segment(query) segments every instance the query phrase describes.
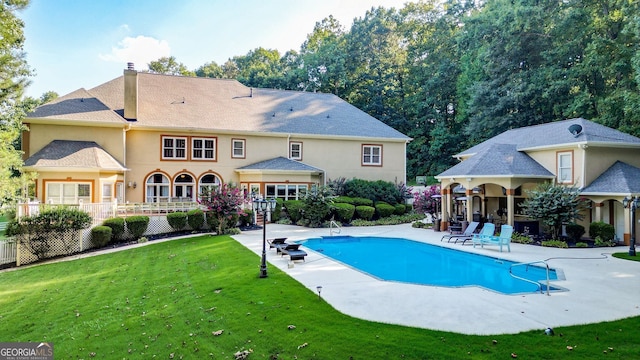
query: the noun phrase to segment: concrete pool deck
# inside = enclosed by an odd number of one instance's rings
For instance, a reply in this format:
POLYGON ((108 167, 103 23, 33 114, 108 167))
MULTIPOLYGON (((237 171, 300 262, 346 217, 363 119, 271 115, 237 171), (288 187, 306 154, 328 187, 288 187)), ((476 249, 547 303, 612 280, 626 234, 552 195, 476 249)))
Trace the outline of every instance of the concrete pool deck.
MULTIPOLYGON (((476 287, 449 288, 382 281, 307 249, 306 262, 296 262, 292 268, 288 267, 288 258, 277 255, 275 249, 267 250, 268 267, 277 267, 316 294, 316 286, 322 286, 321 297, 340 312, 357 318, 386 323, 467 334, 503 334, 573 325, 610 321, 640 315, 640 262, 626 261, 611 257, 611 253, 628 251, 628 247, 577 249, 559 249, 517 244, 511 244, 511 252, 500 253, 496 246, 482 248, 439 241, 446 232, 412 228, 410 224, 389 226, 359 227, 342 227, 340 235, 400 237, 518 262, 529 262, 549 259, 549 266, 564 272, 565 280, 552 281, 552 285, 568 289, 562 292, 507 295, 476 287)), ((329 235, 330 229, 313 229, 277 224, 267 224, 267 238, 287 237, 289 242, 312 237, 329 235)), ((262 250, 262 230, 255 230, 232 236, 239 242, 260 256, 262 250)))

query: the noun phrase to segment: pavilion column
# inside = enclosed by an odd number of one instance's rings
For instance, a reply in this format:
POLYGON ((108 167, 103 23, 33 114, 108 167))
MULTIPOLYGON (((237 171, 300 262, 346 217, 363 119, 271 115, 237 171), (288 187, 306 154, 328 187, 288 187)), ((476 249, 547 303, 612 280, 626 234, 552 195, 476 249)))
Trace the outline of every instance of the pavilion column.
POLYGON ((451 196, 452 192, 450 188, 449 187, 441 189, 441 207, 442 211, 441 218, 442 216, 441 225, 441 230, 443 231, 447 229, 450 222, 449 216, 450 212, 451 202, 452 201, 451 196))
POLYGON ((508 189, 506 190, 507 200, 507 224, 513 226, 514 226, 514 222, 515 218, 514 217, 515 203, 514 198, 515 200, 514 194, 515 196, 515 189, 508 189))
POLYGON ((604 203, 601 202, 597 203, 596 203, 594 201, 593 206, 595 210, 595 221, 602 221, 603 217, 602 211, 604 207, 604 203))
POLYGON ((466 204, 466 219, 469 223, 473 221, 473 190, 471 189, 467 189, 466 192, 466 199, 467 197, 466 204))

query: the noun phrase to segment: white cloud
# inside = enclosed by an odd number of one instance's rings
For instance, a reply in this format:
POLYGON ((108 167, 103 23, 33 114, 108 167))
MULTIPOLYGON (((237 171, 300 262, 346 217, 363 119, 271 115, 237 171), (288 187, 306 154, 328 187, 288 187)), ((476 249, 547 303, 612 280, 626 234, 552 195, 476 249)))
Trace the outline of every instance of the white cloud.
POLYGON ((170 56, 171 50, 169 44, 166 40, 160 40, 150 37, 140 35, 136 37, 126 37, 118 43, 118 47, 112 47, 110 54, 99 54, 99 58, 105 61, 122 63, 133 62, 138 70, 142 70, 147 68, 147 64, 162 57, 166 57, 170 56))

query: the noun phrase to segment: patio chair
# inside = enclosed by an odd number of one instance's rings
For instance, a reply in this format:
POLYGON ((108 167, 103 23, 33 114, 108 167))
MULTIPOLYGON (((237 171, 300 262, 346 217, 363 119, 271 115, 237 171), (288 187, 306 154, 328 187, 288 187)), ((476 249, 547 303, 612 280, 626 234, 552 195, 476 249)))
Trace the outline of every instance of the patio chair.
POLYGON ((476 244, 480 244, 481 240, 487 237, 493 236, 495 231, 495 225, 492 223, 484 223, 484 224, 480 232, 481 233, 476 233, 472 235, 470 239, 463 239, 462 245, 463 244, 468 240, 471 240, 475 247, 476 244))
POLYGON ((280 248, 287 245, 285 242, 288 239, 285 237, 283 238, 279 238, 267 239, 268 244, 269 242, 269 247, 270 249, 275 248, 278 254, 279 252, 280 254, 280 248))
POLYGON ((305 261, 304 257, 308 254, 304 251, 299 249, 300 244, 286 244, 286 246, 282 247, 279 248, 281 253, 281 256, 287 255, 289 256, 291 261, 300 260, 301 260, 305 261))
MULTIPOLYGON (((501 231, 499 236, 488 236, 480 238, 479 243, 482 248, 485 245, 496 245, 500 247, 500 253, 505 245, 510 253, 510 247, 511 237, 513 233, 513 227, 509 225, 501 225, 501 231)), ((473 246, 475 247, 476 243, 474 240, 473 246)))
POLYGON ((474 221, 470 223, 469 224, 463 233, 459 234, 446 234, 442 236, 441 241, 445 239, 447 239, 449 243, 452 239, 456 239, 455 242, 456 242, 462 238, 471 238, 473 234, 477 229, 478 225, 479 227, 479 222, 474 221))

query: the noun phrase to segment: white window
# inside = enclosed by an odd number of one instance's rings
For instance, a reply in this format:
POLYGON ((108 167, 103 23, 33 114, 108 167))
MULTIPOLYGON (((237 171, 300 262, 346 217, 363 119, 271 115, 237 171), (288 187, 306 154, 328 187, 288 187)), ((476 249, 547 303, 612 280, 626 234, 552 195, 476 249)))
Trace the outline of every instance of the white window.
POLYGON ((192 152, 192 159, 197 160, 216 160, 216 138, 191 138, 192 152))
POLYGON ((569 184, 573 184, 573 162, 572 158, 573 152, 560 152, 557 156, 557 173, 558 183, 569 184))
POLYGON ((48 182, 46 190, 47 191, 46 198, 46 203, 61 204, 78 204, 81 200, 85 203, 91 203, 91 184, 87 183, 72 183, 68 182, 60 183, 56 183, 48 182))
POLYGON ((182 160, 186 160, 186 149, 187 137, 174 137, 162 136, 162 159, 176 160, 177 159, 182 160))
POLYGON ((232 139, 232 158, 245 158, 245 145, 246 141, 243 139, 232 139))
POLYGON ((203 175, 200 180, 199 187, 199 195, 200 199, 209 197, 212 191, 218 187, 221 183, 220 179, 215 175, 211 174, 203 175))
POLYGON ((303 197, 307 190, 309 186, 302 184, 267 184, 266 187, 266 198, 280 198, 284 200, 297 200, 303 197))
POLYGON ((382 145, 362 145, 362 165, 374 166, 378 166, 382 165, 382 145))
POLYGON ((289 158, 293 160, 302 160, 302 143, 300 142, 290 142, 290 147, 289 158))
POLYGON ((180 174, 175 178, 174 183, 174 199, 171 201, 186 202, 195 201, 195 197, 194 191, 195 185, 194 180, 192 176, 188 174, 180 174))
POLYGON ((157 173, 149 176, 146 182, 146 202, 168 202, 170 195, 170 184, 169 180, 166 176, 162 174, 157 173))
POLYGON ((103 183, 102 188, 102 202, 105 203, 109 203, 113 201, 113 183, 103 183))

